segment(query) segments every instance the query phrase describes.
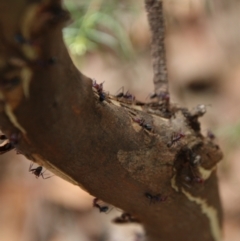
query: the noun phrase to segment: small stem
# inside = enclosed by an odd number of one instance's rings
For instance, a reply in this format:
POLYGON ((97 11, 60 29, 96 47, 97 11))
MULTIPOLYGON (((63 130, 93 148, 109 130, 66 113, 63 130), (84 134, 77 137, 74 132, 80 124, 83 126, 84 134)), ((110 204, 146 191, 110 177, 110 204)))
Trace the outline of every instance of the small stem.
POLYGON ((160 94, 160 92, 168 92, 168 83, 167 68, 165 48, 164 38, 165 36, 165 26, 163 12, 163 2, 160 0, 145 0, 145 7, 148 14, 148 20, 152 34, 152 40, 151 49, 153 61, 153 66, 154 78, 153 80, 155 88, 155 93, 160 94))

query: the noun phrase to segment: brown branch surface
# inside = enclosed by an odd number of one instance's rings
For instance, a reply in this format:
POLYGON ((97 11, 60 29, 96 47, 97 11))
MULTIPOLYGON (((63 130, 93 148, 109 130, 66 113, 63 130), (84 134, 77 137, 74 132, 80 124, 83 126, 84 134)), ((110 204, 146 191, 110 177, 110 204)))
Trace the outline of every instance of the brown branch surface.
POLYGON ((0 126, 16 149, 30 159, 47 168, 68 181, 85 189, 91 194, 124 210, 141 220, 146 230, 147 237, 151 240, 217 241, 221 239, 221 210, 217 185, 216 166, 222 155, 217 145, 208 138, 203 137, 193 123, 198 123, 197 116, 202 116, 198 111, 193 115, 176 108, 169 119, 161 117, 155 105, 136 105, 115 97, 106 95, 104 100, 99 100, 104 92, 92 87, 92 80, 80 73, 72 63, 62 38, 62 27, 69 14, 62 9, 59 1, 10 1, 0 0, 1 13, 0 18, 0 126), (185 134, 177 141, 173 141, 181 134, 185 134))

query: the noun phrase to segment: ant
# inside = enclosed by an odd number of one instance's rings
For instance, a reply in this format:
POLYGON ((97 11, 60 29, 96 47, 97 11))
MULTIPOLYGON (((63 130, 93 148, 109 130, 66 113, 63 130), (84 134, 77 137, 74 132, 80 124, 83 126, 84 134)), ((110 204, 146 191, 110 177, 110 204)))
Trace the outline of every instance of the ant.
POLYGON ((139 219, 132 216, 131 214, 125 212, 123 213, 122 213, 120 217, 117 217, 111 221, 115 222, 113 223, 131 223, 135 222, 136 223, 140 223, 140 220, 139 219))
POLYGON ((13 133, 11 134, 9 139, 13 146, 16 146, 18 144, 21 137, 21 136, 20 132, 16 133, 13 133))
POLYGON ((99 84, 97 84, 96 80, 93 80, 93 84, 92 84, 95 89, 99 92, 102 92, 103 90, 103 83, 105 82, 103 82, 99 84))
POLYGON ((104 101, 106 96, 105 95, 102 91, 100 94, 99 92, 99 100, 100 102, 104 101))
POLYGON ((208 130, 207 132, 207 136, 212 142, 216 137, 213 133, 212 131, 208 130))
POLYGON ((54 175, 46 177, 44 176, 44 172, 47 170, 43 171, 42 172, 43 168, 42 166, 35 167, 37 168, 32 168, 34 163, 32 162, 29 167, 29 172, 30 172, 35 175, 36 179, 37 178, 41 176, 43 179, 47 179, 53 177, 51 176, 55 176, 54 175))
POLYGON ((197 173, 196 175, 196 171, 194 171, 193 167, 190 163, 189 169, 191 177, 189 176, 185 176, 185 181, 189 182, 193 182, 201 184, 204 182, 204 179, 200 176, 197 173))
POLYGON ((99 100, 100 102, 104 101, 106 97, 104 92, 103 91, 103 83, 105 82, 103 82, 99 84, 97 84, 96 80, 91 80, 93 81, 92 85, 97 91, 99 95, 99 100))
POLYGON ((41 59, 37 59, 37 60, 33 62, 33 66, 40 67, 46 67, 54 65, 57 63, 57 58, 53 56, 45 60, 41 59))
POLYGON ((124 91, 124 87, 120 88, 117 92, 120 92, 118 91, 123 90, 118 94, 115 96, 118 98, 124 98, 128 100, 134 101, 135 100, 135 96, 129 93, 129 92, 128 90, 125 94, 124 91))
POLYGON ((192 173, 193 177, 187 176, 184 177, 184 180, 187 182, 193 182, 201 184, 204 182, 204 179, 198 176, 194 173, 192 173))
POLYGON ((57 58, 53 56, 49 58, 48 57, 47 63, 48 61, 48 64, 52 65, 56 63, 57 62, 57 58))
POLYGON ((174 145, 180 141, 180 138, 181 140, 184 136, 185 138, 185 134, 180 131, 179 133, 173 133, 172 137, 171 135, 171 140, 167 143, 167 147, 172 147, 170 146, 174 145))
POLYGON ((31 42, 25 39, 22 34, 18 33, 16 34, 15 34, 14 38, 17 43, 22 44, 31 44, 31 42))
POLYGON ((183 164, 182 163, 182 168, 185 168, 185 172, 187 172, 185 176, 184 175, 184 180, 187 182, 203 183, 204 181, 204 179, 199 175, 201 175, 197 169, 195 168, 201 164, 201 156, 196 154, 189 148, 188 148, 185 150, 186 154, 184 161, 185 160, 183 164))
POLYGON ((169 93, 167 92, 161 91, 163 92, 158 93, 160 94, 154 93, 150 96, 150 99, 153 99, 157 97, 162 100, 166 101, 168 103, 170 99, 169 93))
POLYGON ((15 76, 16 77, 10 78, 12 79, 2 78, 0 82, 0 87, 3 89, 9 90, 18 85, 20 85, 18 84, 22 81, 21 80, 19 77, 15 76))
POLYGON ((163 202, 167 200, 167 197, 162 197, 162 196, 161 194, 153 195, 149 193, 145 193, 145 196, 148 200, 149 198, 150 204, 152 203, 159 202, 163 202))
POLYGON ((204 179, 203 178, 198 176, 194 176, 192 179, 193 182, 202 184, 204 181, 204 179))
POLYGON ((105 213, 109 211, 109 207, 107 206, 102 206, 98 204, 99 199, 98 198, 94 198, 93 201, 93 207, 94 207, 98 208, 100 213, 103 212, 105 213))
POLYGON ((153 128, 152 127, 150 124, 146 123, 144 119, 142 118, 132 118, 134 122, 138 123, 140 126, 148 130, 148 131, 152 131, 153 128))

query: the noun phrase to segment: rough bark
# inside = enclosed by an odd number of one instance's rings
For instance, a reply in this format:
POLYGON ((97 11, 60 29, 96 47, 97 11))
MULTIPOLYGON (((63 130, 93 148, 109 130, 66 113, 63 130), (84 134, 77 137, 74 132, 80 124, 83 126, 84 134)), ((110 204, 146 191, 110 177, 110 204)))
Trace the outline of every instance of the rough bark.
POLYGON ((221 220, 222 216, 217 185, 216 166, 222 155, 217 145, 209 138, 204 138, 200 133, 198 119, 204 112, 204 107, 200 106, 191 112, 185 109, 172 106, 167 115, 157 102, 146 105, 108 95, 101 101, 102 92, 93 87, 92 80, 82 74, 72 63, 62 38, 63 23, 68 19, 68 13, 62 9, 59 0, 40 1, 14 0, 10 1, 0 0, 1 13, 0 18, 0 89, 1 105, 0 124, 3 131, 19 152, 70 182, 83 188, 91 194, 128 212, 140 219, 144 225, 149 241, 158 240, 211 241, 221 240, 221 220), (178 142, 174 140, 180 132, 185 134, 178 142))

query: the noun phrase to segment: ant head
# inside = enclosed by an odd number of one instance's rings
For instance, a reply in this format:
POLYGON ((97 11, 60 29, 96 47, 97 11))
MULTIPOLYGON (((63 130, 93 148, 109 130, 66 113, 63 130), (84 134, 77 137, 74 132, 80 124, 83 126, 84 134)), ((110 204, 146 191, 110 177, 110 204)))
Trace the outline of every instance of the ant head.
POLYGON ((212 140, 216 139, 215 138, 215 136, 212 131, 208 130, 207 133, 207 137, 212 140))
POLYGON ((108 206, 104 206, 100 208, 100 212, 106 212, 110 209, 109 208, 108 206))
POLYGON ((147 193, 145 193, 145 197, 149 199, 149 200, 153 200, 151 199, 153 198, 151 194, 147 193))
POLYGON ((102 90, 103 86, 103 85, 105 81, 103 81, 103 82, 99 84, 99 86, 102 90))
POLYGON ((51 65, 55 64, 57 62, 57 58, 52 56, 53 57, 51 57, 48 59, 48 63, 51 65))
POLYGON ((168 197, 166 195, 165 197, 161 197, 161 201, 163 202, 167 200, 168 197))
POLYGON ((198 183, 202 184, 204 181, 201 177, 194 177, 193 181, 197 183, 198 183))
POLYGON ((93 205, 95 205, 99 199, 97 197, 93 199, 93 205))
POLYGON ((165 97, 165 98, 168 102, 170 99, 170 95, 168 93, 165 97))
POLYGON ((161 94, 161 98, 164 100, 169 101, 170 97, 169 93, 165 92, 162 92, 161 94))
POLYGON ((186 136, 181 130, 179 133, 180 138, 181 137, 182 138, 186 136))
POLYGON ((13 145, 17 145, 21 137, 21 136, 20 132, 16 133, 13 133, 11 134, 9 139, 10 141, 13 145))

